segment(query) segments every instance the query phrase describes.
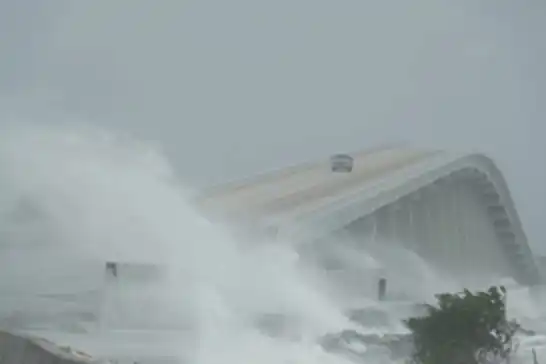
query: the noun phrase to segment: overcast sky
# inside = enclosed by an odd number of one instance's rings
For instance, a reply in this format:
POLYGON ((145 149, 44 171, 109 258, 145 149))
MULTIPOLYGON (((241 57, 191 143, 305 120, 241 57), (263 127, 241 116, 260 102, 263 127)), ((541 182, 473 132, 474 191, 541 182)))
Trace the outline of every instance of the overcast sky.
POLYGON ((453 0, 375 1, 337 0, 96 0, 90 1, 56 0, 0 0, 0 95, 5 108, 19 108, 26 113, 70 113, 94 122, 161 142, 182 176, 192 185, 204 185, 340 151, 360 149, 394 141, 407 141, 418 146, 434 146, 448 149, 485 151, 493 157, 506 175, 534 247, 545 246, 541 228, 546 220, 546 146, 544 142, 546 107, 546 4, 543 0, 453 0))

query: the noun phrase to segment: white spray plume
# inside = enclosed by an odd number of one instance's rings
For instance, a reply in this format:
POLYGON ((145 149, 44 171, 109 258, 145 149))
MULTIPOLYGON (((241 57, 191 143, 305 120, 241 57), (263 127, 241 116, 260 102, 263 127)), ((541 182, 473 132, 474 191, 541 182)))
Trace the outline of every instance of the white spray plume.
MULTIPOLYGON (((152 292, 162 299, 156 299, 155 312, 143 312, 158 319, 162 315, 186 325, 193 325, 198 346, 196 361, 204 363, 226 362, 221 347, 230 352, 240 363, 251 362, 260 355, 263 361, 275 353, 280 361, 285 354, 276 347, 282 344, 288 349, 293 344, 268 338, 256 330, 252 321, 259 314, 277 313, 292 317, 299 323, 300 339, 313 344, 320 335, 344 328, 348 321, 336 306, 315 286, 298 265, 297 256, 288 243, 276 246, 260 244, 242 246, 230 236, 228 230, 213 224, 193 210, 187 201, 191 192, 181 187, 168 161, 150 145, 85 125, 58 124, 54 125, 18 124, 5 126, 0 134, 0 168, 2 229, 12 249, 31 246, 43 252, 47 251, 57 276, 81 277, 83 273, 68 263, 73 260, 136 262, 158 264, 167 268, 167 278, 152 292), (15 229, 13 219, 17 212, 26 216, 15 229), (30 210, 37 215, 31 219, 30 210), (35 230, 33 234, 28 233, 31 227, 35 230), (248 354, 248 361, 242 359, 248 354)), ((127 299, 127 313, 137 303, 127 299)))
MULTIPOLYGON (((154 286, 119 291, 126 326, 139 326, 144 314, 147 327, 160 330, 166 326, 192 330, 191 352, 187 353, 195 364, 346 363, 344 357, 325 352, 316 342, 325 334, 355 328, 342 313, 347 305, 342 290, 344 282, 338 281, 337 293, 324 281, 320 266, 309 267, 289 241, 271 245, 257 241, 252 244, 240 244, 225 227, 216 225, 194 211, 188 201, 193 192, 183 188, 171 166, 155 145, 137 141, 129 137, 82 124, 38 124, 18 122, 4 126, 0 131, 0 241, 5 252, 0 257, 0 263, 9 279, 0 281, 0 289, 23 292, 27 295, 53 290, 57 293, 78 292, 101 282, 105 261, 133 262, 159 265, 165 268, 166 276, 154 286), (276 313, 288 319, 291 333, 274 339, 258 329, 256 318, 276 313)), ((368 271, 383 270, 393 282, 389 287, 420 286, 414 294, 425 299, 456 284, 441 279, 415 254, 395 247, 375 251, 370 244, 367 249, 341 248, 331 250, 351 269, 362 276, 368 271)), ((372 303, 375 289, 362 288, 363 302, 372 303)), ((522 304, 517 309, 528 311, 522 304)))

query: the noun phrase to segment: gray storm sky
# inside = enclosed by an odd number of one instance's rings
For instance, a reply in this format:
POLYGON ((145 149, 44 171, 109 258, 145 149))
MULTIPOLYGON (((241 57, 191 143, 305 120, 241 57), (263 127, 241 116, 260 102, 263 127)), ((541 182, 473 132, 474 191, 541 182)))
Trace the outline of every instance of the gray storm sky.
POLYGON ((542 0, 453 1, 429 0, 400 1, 252 0, 104 0, 82 1, 0 0, 0 90, 3 105, 44 116, 44 110, 73 114, 110 127, 130 131, 144 138, 160 141, 179 172, 191 185, 205 185, 343 150, 359 149, 394 141, 406 141, 418 146, 485 151, 495 159, 507 177, 533 246, 543 246, 542 224, 546 221, 546 146, 544 142, 546 109, 546 3, 542 0))

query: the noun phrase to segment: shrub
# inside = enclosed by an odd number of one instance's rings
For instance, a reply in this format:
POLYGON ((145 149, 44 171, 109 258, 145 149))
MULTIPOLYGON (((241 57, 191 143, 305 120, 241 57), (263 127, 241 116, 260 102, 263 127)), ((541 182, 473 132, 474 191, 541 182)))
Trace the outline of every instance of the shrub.
POLYGON ((502 287, 490 287, 486 292, 473 293, 467 290, 461 293, 450 294, 446 293, 437 295, 437 306, 427 305, 426 309, 427 313, 421 317, 414 317, 404 321, 412 334, 414 348, 412 361, 417 364, 475 364, 484 363, 492 359, 508 359, 511 353, 515 350, 514 335, 520 327, 518 323, 506 319, 506 289, 502 287))

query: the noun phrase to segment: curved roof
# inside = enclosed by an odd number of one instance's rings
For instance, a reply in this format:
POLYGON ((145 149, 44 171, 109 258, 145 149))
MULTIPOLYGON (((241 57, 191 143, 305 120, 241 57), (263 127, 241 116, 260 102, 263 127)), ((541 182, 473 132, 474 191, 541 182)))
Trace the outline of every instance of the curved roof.
POLYGON ((478 183, 484 195, 490 199, 490 203, 484 207, 491 214, 500 244, 505 244, 512 255, 508 259, 520 276, 518 280, 536 284, 540 276, 507 185, 501 173, 492 160, 482 154, 471 154, 451 153, 433 150, 423 150, 401 147, 387 147, 351 154, 354 158, 354 168, 352 173, 331 173, 328 157, 316 163, 308 163, 276 171, 217 187, 202 194, 196 201, 198 206, 210 214, 230 221, 265 224, 272 224, 280 228, 279 233, 297 239, 308 239, 336 230, 359 218, 367 215, 384 206, 389 205, 404 197, 417 192, 426 186, 454 177, 467 179, 478 183))

